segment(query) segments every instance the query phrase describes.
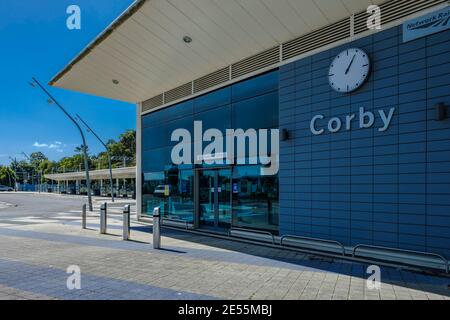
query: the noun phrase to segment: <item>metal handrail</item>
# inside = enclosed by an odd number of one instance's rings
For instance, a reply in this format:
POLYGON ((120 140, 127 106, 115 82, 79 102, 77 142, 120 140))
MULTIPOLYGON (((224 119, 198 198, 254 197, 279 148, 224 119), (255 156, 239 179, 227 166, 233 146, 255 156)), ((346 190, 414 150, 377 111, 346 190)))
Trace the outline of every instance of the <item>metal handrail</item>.
POLYGON ((360 248, 377 249, 395 252, 399 252, 417 254, 427 256, 436 257, 443 261, 446 269, 446 273, 449 273, 449 262, 446 258, 439 254, 435 253, 424 252, 405 249, 394 248, 379 246, 363 244, 359 244, 354 247, 352 251, 352 256, 354 259, 356 251, 356 250, 360 248))
POLYGON ((275 244, 275 240, 274 235, 270 232, 269 231, 257 230, 250 229, 237 227, 231 227, 228 232, 228 236, 231 237, 231 233, 233 230, 237 231, 241 231, 246 232, 260 234, 269 235, 272 239, 272 244, 275 244))
POLYGON ((345 253, 345 248, 343 244, 337 241, 333 240, 320 239, 316 238, 307 237, 291 235, 283 235, 280 239, 280 245, 283 246, 283 240, 287 238, 292 238, 302 240, 313 241, 331 244, 338 245, 342 250, 342 254, 344 257, 345 253))
POLYGON ((187 221, 180 219, 166 218, 162 218, 162 221, 164 225, 164 221, 178 222, 181 223, 185 224, 185 228, 186 230, 190 229, 188 227, 189 225, 187 221))

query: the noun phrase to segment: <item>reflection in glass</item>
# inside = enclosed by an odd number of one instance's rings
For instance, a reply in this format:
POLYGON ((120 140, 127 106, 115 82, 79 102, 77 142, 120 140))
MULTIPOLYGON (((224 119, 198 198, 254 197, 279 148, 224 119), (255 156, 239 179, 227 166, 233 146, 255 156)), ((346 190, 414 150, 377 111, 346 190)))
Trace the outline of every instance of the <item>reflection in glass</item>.
POLYGON ((229 228, 231 225, 232 216, 231 203, 231 169, 219 169, 215 170, 199 170, 199 195, 200 225, 218 228, 229 228))
POLYGON ((163 211, 164 205, 164 193, 165 179, 164 172, 160 172, 156 173, 143 173, 142 194, 142 214, 151 216, 154 208, 159 206, 163 211))
POLYGON ((143 183, 143 192, 142 196, 143 202, 143 214, 152 215, 154 207, 160 207, 161 211, 161 215, 165 218, 170 219, 182 220, 191 223, 193 222, 194 212, 193 183, 193 170, 181 170, 174 167, 164 172, 156 173, 145 173, 143 183))
POLYGON ((199 173, 199 220, 201 226, 214 226, 215 216, 215 194, 214 190, 215 178, 215 172, 211 170, 201 170, 199 173))
POLYGON ((164 211, 163 217, 170 219, 182 220, 193 224, 194 214, 193 175, 193 170, 180 170, 174 166, 166 172, 168 188, 168 195, 166 194, 165 210, 164 211))
POLYGON ((278 190, 278 176, 260 176, 260 166, 238 166, 233 168, 232 200, 233 198, 233 226, 266 230, 272 231, 276 233, 278 229, 279 203, 278 190))

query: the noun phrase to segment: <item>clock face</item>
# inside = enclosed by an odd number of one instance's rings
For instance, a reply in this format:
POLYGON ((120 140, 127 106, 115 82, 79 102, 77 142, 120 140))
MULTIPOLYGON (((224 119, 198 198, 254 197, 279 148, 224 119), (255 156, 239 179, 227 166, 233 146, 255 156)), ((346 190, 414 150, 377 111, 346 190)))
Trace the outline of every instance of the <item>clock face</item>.
POLYGON ((333 61, 329 70, 329 82, 331 86, 336 92, 347 93, 354 91, 363 85, 366 79, 368 78, 370 70, 370 60, 368 55, 361 49, 355 48, 351 48, 340 53, 333 61))

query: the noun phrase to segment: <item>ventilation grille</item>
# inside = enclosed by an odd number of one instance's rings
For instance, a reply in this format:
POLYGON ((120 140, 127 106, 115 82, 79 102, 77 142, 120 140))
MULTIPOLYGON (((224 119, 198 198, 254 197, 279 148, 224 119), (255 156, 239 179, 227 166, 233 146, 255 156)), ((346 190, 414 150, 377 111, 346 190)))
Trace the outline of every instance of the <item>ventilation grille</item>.
POLYGON ((226 82, 230 80, 230 70, 229 66, 224 68, 203 77, 196 80, 194 80, 194 93, 197 93, 207 89, 218 85, 226 82))
POLYGON ((287 60, 294 57, 313 50, 327 45, 340 40, 350 37, 350 19, 346 19, 334 24, 318 30, 306 35, 283 44, 283 60, 287 60))
MULTIPOLYGON (((381 13, 381 23, 386 24, 413 14, 440 4, 448 2, 447 0, 415 0, 413 1, 409 0, 399 0, 395 1, 391 1, 384 3, 380 5, 381 13)), ((354 33, 357 34, 367 31, 367 20, 369 17, 371 15, 365 12, 362 12, 355 15, 354 33)))
POLYGON ((188 96, 192 94, 192 82, 190 82, 183 85, 169 91, 164 94, 164 103, 169 103, 188 96))
POLYGON ((142 103, 142 111, 144 112, 152 109, 162 105, 164 104, 164 95, 162 94, 159 95, 154 97, 142 103))
POLYGON ((261 53, 236 63, 231 66, 232 70, 231 72, 232 76, 232 79, 234 79, 244 75, 272 65, 276 64, 280 62, 280 47, 278 46, 261 53))

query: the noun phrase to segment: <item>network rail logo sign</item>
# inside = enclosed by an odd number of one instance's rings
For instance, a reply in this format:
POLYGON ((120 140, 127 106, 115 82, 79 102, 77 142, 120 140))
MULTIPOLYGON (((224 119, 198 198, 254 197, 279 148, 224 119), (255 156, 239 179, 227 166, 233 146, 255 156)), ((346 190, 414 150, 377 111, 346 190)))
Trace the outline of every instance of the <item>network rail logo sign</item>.
POLYGON ((445 8, 434 12, 422 17, 408 21, 403 24, 403 41, 406 42, 410 41, 439 32, 450 29, 450 5, 445 8))

